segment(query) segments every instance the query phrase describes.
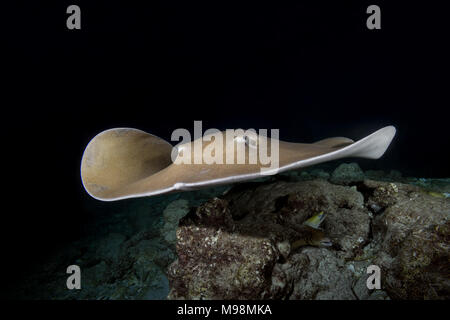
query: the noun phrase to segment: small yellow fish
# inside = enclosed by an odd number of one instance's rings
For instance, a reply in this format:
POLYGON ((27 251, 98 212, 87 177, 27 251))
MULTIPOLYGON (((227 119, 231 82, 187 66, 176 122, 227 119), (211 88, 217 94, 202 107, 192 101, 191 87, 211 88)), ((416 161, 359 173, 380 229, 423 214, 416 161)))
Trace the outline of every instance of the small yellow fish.
POLYGON ((320 225, 324 220, 326 216, 322 210, 321 212, 313 216, 304 222, 304 226, 305 225, 309 226, 315 229, 318 229, 320 225))
POLYGON ((447 196, 443 193, 436 192, 430 191, 427 193, 431 196, 439 198, 447 198, 447 196))
POLYGON ((315 215, 314 215, 304 222, 302 227, 297 230, 300 234, 297 240, 291 243, 291 250, 294 250, 299 247, 308 246, 325 247, 329 247, 333 245, 332 241, 327 237, 323 231, 319 229, 320 224, 324 221, 326 215, 323 211, 315 215))

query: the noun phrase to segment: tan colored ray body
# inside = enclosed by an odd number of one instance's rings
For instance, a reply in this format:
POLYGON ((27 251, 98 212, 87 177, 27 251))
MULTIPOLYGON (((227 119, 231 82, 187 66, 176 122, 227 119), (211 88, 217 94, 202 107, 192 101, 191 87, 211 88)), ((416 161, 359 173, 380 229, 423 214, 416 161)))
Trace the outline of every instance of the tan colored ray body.
MULTIPOLYGON (((87 192, 96 199, 110 201, 134 197, 149 196, 181 190, 192 190, 205 187, 249 180, 262 176, 260 168, 269 167, 261 163, 259 157, 256 164, 249 164, 248 152, 252 145, 243 137, 237 137, 231 145, 224 142, 223 153, 223 164, 175 164, 171 162, 172 145, 160 138, 136 129, 126 128, 118 128, 104 131, 93 138, 86 148, 81 163, 81 175, 83 184, 87 192), (239 147, 243 147, 246 151, 245 156, 245 164, 227 164, 225 160, 227 154, 236 153, 239 147)), ((272 174, 345 157, 379 158, 386 150, 395 134, 395 128, 390 126, 379 130, 371 135, 356 142, 350 139, 341 137, 325 139, 312 144, 294 143, 279 141, 279 169, 267 173, 272 174)), ((202 152, 212 141, 202 141, 202 152)), ((195 147, 191 147, 192 159, 194 158, 195 147)), ((270 139, 268 139, 268 150, 270 150, 270 139)), ((225 142, 225 132, 222 133, 225 142)))

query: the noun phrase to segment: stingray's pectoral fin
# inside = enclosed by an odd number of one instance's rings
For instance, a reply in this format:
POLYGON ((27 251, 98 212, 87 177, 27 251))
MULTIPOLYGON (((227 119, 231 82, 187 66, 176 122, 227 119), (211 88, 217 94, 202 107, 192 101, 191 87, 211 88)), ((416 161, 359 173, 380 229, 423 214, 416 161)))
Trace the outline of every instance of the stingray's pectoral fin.
POLYGON ((372 159, 377 159, 381 157, 385 152, 389 146, 392 140, 395 135, 396 131, 395 127, 391 126, 387 126, 360 140, 345 148, 345 153, 349 153, 344 156, 358 157, 372 159))
POLYGON ((112 194, 124 187, 130 184, 145 178, 163 169, 171 164, 171 154, 172 148, 171 144, 160 138, 136 129, 126 128, 117 128, 104 131, 99 134, 92 139, 86 148, 82 158, 81 167, 81 176, 83 185, 88 193, 93 197, 100 200, 110 200, 112 194))
MULTIPOLYGON (((308 165, 349 157, 356 157, 372 159, 378 159, 383 155, 389 146, 396 132, 395 126, 387 126, 360 140, 323 155, 307 160, 308 165)), ((346 138, 330 138, 314 143, 319 145, 326 146, 332 149, 337 148, 342 143, 350 143, 351 140, 346 138)), ((303 165, 299 165, 296 167, 300 167, 303 165)))

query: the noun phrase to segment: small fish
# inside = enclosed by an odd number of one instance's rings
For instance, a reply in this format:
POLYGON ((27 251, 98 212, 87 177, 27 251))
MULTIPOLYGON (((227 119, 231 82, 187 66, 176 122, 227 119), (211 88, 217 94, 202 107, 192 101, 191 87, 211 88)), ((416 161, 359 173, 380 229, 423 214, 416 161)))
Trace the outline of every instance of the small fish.
POLYGON ((309 226, 315 229, 318 229, 320 225, 324 220, 326 216, 322 210, 321 212, 313 216, 304 222, 304 226, 305 225, 309 226))
POLYGON ((298 239, 291 244, 291 250, 295 250, 296 248, 304 246, 329 247, 333 245, 332 241, 327 237, 323 231, 319 229, 320 225, 325 220, 326 215, 323 211, 315 215, 310 218, 303 223, 303 227, 298 230, 301 235, 298 239))
POLYGON ((431 196, 438 198, 446 198, 449 196, 447 195, 449 194, 436 192, 430 191, 427 193, 431 196))
POLYGON ((306 246, 325 247, 329 247, 333 245, 332 241, 328 238, 326 236, 324 232, 318 229, 313 228, 308 226, 304 226, 300 237, 295 241, 291 245, 291 250, 295 250, 296 248, 306 246))
POLYGON ((322 247, 329 247, 333 246, 333 244, 331 240, 329 238, 325 237, 321 239, 320 238, 319 246, 322 247))

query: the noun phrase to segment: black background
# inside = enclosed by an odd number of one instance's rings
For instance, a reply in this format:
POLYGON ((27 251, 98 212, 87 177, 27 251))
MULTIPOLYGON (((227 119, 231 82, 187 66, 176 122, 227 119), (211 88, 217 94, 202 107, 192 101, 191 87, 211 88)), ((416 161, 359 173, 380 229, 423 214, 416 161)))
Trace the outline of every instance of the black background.
POLYGON ((84 223, 91 218, 81 205, 87 198, 80 181, 79 166, 84 147, 95 134, 112 127, 136 127, 169 140, 173 130, 180 127, 193 130, 193 120, 203 120, 203 128, 279 128, 281 140, 309 142, 336 135, 358 139, 386 125, 395 125, 398 131, 393 143, 382 160, 362 163, 367 167, 401 170, 404 175, 423 177, 450 177, 448 98, 448 10, 433 3, 352 1, 243 2, 217 1, 148 1, 136 3, 109 1, 30 1, 16 3, 14 7, 3 7, 2 25, 4 59, 2 113, 4 177, 8 192, 3 200, 2 221, 3 267, 10 283, 61 244, 77 238, 84 223), (366 9, 371 3, 381 6, 382 30, 368 30, 366 9), (66 9, 71 3, 81 6, 81 30, 68 30, 66 9))

